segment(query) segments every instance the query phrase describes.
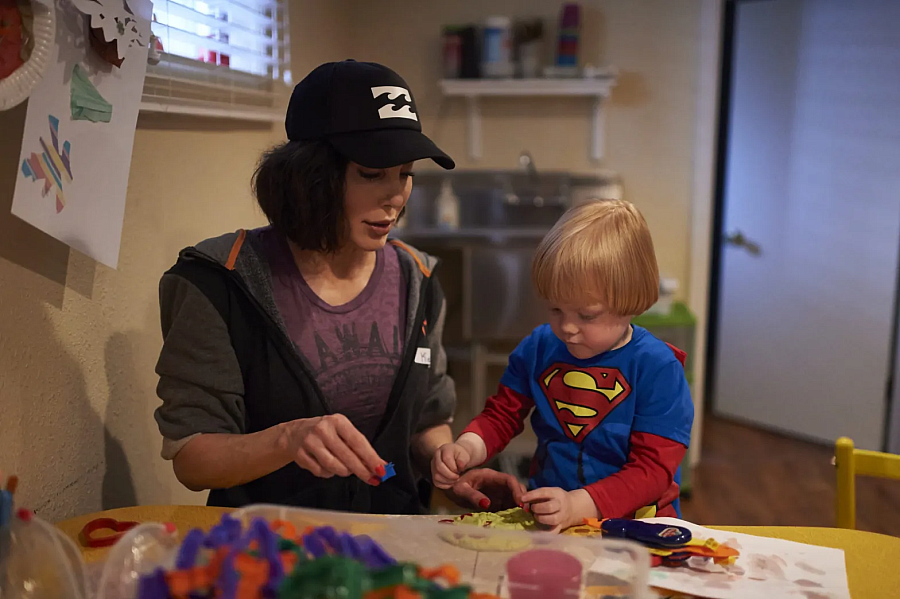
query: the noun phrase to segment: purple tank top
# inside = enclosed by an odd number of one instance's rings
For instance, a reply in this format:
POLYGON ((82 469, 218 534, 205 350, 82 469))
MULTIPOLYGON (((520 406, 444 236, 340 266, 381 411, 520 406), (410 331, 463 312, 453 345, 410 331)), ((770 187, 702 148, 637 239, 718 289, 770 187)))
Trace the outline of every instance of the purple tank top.
POLYGON ((404 278, 394 246, 389 245, 376 253, 376 263, 369 281, 360 294, 348 303, 338 306, 331 306, 318 297, 308 285, 296 265, 286 240, 269 227, 259 232, 271 271, 275 304, 285 324, 290 337, 311 368, 317 384, 333 412, 344 414, 367 437, 372 438, 383 415, 402 356, 406 303, 404 278))

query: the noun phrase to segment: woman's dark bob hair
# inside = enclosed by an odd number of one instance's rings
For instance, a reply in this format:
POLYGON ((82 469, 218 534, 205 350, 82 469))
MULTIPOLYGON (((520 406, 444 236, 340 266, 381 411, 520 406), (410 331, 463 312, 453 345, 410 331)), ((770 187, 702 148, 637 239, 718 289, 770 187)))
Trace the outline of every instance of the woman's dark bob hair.
POLYGON ((275 230, 286 236, 300 249, 331 253, 340 248, 345 230, 345 216, 344 203, 346 172, 349 161, 326 141, 287 142, 263 153, 253 176, 252 185, 257 202, 275 230))

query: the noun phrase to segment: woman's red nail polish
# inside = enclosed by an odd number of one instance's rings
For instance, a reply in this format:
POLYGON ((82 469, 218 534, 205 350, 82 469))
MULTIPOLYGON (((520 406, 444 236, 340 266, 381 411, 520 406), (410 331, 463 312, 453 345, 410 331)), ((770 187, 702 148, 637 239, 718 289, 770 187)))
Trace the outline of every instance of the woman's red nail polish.
POLYGON ((385 466, 383 465, 379 465, 376 469, 376 474, 380 477, 384 477, 386 473, 385 466))
POLYGON ((373 477, 368 480, 369 485, 378 486, 381 482, 380 478, 376 477, 373 477))
POLYGON ((490 502, 488 498, 484 498, 479 501, 479 505, 482 509, 486 509, 490 506, 490 502))

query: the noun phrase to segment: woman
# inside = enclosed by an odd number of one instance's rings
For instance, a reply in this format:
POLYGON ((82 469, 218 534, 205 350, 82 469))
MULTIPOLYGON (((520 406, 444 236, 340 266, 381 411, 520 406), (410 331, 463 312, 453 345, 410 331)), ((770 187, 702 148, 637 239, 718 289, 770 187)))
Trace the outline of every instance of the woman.
MULTIPOLYGON (((382 65, 347 61, 319 66, 294 88, 286 116, 287 143, 264 154, 253 179, 256 197, 271 226, 208 240, 184 250, 160 283, 161 317, 165 340, 157 368, 162 405, 156 412, 165 458, 172 460, 176 476, 188 489, 210 489, 209 504, 234 507, 254 503, 274 503, 372 513, 419 513, 423 508, 417 489, 417 472, 427 473, 435 449, 452 440, 449 424, 455 407, 455 393, 441 341, 446 305, 434 273, 435 259, 387 238, 410 196, 414 161, 429 158, 449 170, 453 161, 422 133, 411 91, 401 77, 382 65), (395 464, 396 476, 382 483, 386 461, 395 464)), ((455 488, 457 499, 486 507, 486 494, 495 496, 495 509, 516 503, 524 489, 514 478, 491 471, 473 472, 455 488)))

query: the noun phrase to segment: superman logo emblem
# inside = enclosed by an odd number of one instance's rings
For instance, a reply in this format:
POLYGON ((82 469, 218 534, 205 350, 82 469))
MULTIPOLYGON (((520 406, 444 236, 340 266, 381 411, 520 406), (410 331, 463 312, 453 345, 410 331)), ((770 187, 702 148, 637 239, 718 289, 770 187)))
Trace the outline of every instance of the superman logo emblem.
POLYGON ((658 533, 658 536, 664 538, 676 537, 683 534, 681 530, 675 527, 668 527, 658 533))
POLYGON ((600 424, 612 410, 630 395, 632 388, 618 369, 597 367, 581 368, 557 363, 546 370, 541 376, 540 383, 557 419, 566 435, 574 441, 580 442, 600 424))

